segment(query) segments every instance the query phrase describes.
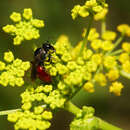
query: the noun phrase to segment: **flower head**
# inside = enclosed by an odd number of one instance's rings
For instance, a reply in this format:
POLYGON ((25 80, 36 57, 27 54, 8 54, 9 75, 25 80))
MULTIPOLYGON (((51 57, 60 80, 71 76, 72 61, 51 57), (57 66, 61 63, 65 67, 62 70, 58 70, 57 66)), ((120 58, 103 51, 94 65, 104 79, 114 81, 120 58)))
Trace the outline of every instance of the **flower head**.
POLYGON ((35 19, 33 18, 32 14, 32 10, 30 8, 26 8, 25 10, 24 8, 23 16, 23 20, 20 13, 14 12, 10 15, 11 20, 14 22, 16 22, 16 24, 14 25, 7 25, 3 27, 3 29, 5 32, 10 34, 14 36, 13 40, 13 44, 15 45, 19 45, 21 44, 23 40, 27 40, 38 39, 40 36, 38 28, 40 28, 44 27, 44 22, 43 20, 35 19))
POLYGON ((10 50, 9 52, 5 52, 4 55, 4 60, 9 63, 11 64, 7 64, 1 61, 0 62, 1 69, 0 70, 1 71, 3 72, 0 74, 0 84, 4 86, 10 85, 10 86, 14 87, 15 85, 18 86, 22 86, 24 83, 23 76, 24 78, 25 72, 26 71, 30 68, 30 64, 29 62, 25 62, 20 59, 14 59, 14 56, 12 52, 10 50))

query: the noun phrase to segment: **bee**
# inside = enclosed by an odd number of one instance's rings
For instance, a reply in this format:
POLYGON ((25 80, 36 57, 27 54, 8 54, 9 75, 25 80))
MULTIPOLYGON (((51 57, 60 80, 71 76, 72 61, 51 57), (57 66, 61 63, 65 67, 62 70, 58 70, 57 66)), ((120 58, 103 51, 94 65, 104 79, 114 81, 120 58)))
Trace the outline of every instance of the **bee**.
POLYGON ((45 62, 50 64, 51 62, 52 64, 52 55, 55 51, 55 48, 48 42, 44 42, 46 43, 43 43, 42 47, 36 49, 34 53, 34 60, 30 63, 32 63, 31 78, 33 82, 38 76, 38 78, 46 83, 50 83, 52 80, 50 75, 47 71, 44 66, 45 64, 45 62))

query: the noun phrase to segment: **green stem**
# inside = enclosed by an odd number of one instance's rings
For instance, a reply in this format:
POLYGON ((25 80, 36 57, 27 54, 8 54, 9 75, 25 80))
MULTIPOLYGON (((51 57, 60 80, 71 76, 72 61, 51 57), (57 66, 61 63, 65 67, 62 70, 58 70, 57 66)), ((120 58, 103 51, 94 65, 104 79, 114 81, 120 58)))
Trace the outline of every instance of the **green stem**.
POLYGON ((79 54, 79 56, 81 56, 84 48, 88 41, 88 37, 92 23, 93 19, 93 15, 90 15, 90 18, 88 24, 87 31, 82 44, 79 54))
POLYGON ((102 21, 101 28, 101 33, 103 34, 106 30, 106 24, 105 17, 102 21))
POLYGON ((130 74, 125 72, 126 71, 121 70, 120 73, 122 76, 127 78, 130 79, 130 74))
POLYGON ((123 51, 124 50, 120 49, 116 51, 115 51, 110 54, 112 57, 112 55, 116 55, 122 53, 123 51))
POLYGON ((72 102, 69 101, 65 103, 65 108, 64 106, 65 110, 66 110, 74 114, 75 115, 81 112, 81 109, 74 105, 72 102))
MULTIPOLYGON (((97 117, 95 117, 99 122, 99 129, 102 130, 123 130, 119 128, 106 122, 101 119, 97 117)), ((68 101, 68 103, 67 101, 64 108, 66 108, 64 109, 74 114, 75 115, 76 115, 82 111, 82 110, 72 103, 73 102, 68 101)))
POLYGON ((14 110, 10 110, 0 111, 0 115, 7 115, 11 113, 18 112, 16 111, 21 111, 21 109, 12 109, 14 110))
MULTIPOLYGON (((11 109, 13 110, 8 110, 0 111, 0 116, 3 115, 7 115, 11 113, 17 112, 18 111, 22 111, 22 109, 11 109)), ((47 106, 45 105, 40 106, 44 108, 47 106)))
POLYGON ((123 33, 121 36, 121 37, 118 38, 114 45, 113 49, 107 52, 106 55, 108 55, 120 44, 124 37, 123 33))
POLYGON ((122 130, 122 129, 115 126, 105 121, 104 121, 101 119, 97 117, 96 118, 98 119, 99 123, 99 128, 102 130, 122 130))

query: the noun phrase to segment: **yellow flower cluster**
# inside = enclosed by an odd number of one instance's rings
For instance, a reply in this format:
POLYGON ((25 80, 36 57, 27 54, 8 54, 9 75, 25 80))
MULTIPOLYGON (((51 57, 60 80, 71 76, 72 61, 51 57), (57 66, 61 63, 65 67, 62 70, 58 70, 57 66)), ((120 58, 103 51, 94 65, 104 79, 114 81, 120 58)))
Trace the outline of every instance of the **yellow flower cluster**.
POLYGON ((130 26, 126 24, 122 24, 118 26, 117 25, 117 30, 123 34, 124 36, 124 34, 129 37, 130 37, 130 26))
POLYGON ((130 74, 130 43, 128 42, 124 42, 123 44, 122 42, 122 46, 123 52, 120 54, 119 59, 119 60, 121 64, 122 68, 125 72, 130 74))
MULTIPOLYGON (((60 77, 60 81, 55 81, 58 83, 57 85, 60 92, 64 95, 69 95, 73 90, 73 92, 83 86, 84 90, 85 90, 91 93, 95 91, 94 87, 96 82, 97 83, 101 86, 106 86, 108 81, 111 82, 116 81, 120 77, 119 70, 118 66, 119 66, 118 58, 116 56, 108 55, 107 53, 112 50, 114 46, 113 41, 116 37, 116 33, 111 31, 107 31, 102 34, 102 38, 103 39, 99 38, 99 33, 95 31, 97 30, 94 28, 92 28, 88 37, 88 39, 90 43, 91 49, 84 48, 82 55, 84 56, 80 57, 78 55, 82 42, 82 41, 77 44, 77 46, 73 48, 72 47, 68 39, 69 38, 65 36, 61 36, 57 41, 55 45, 56 53, 54 56, 55 62, 53 65, 47 66, 46 67, 50 73, 51 76, 55 76, 60 77), (103 73, 103 68, 105 68, 105 70, 103 73), (67 87, 70 86, 72 87, 67 87)), ((125 48, 129 45, 125 43, 126 44, 122 46, 128 51, 129 50, 125 48)), ((116 93, 117 88, 110 92, 116 93)), ((126 67, 128 70, 128 60, 127 63, 127 67, 126 67)), ((88 45, 89 47, 89 42, 88 45)))
POLYGON ((50 120, 51 120, 53 116, 51 110, 58 108, 59 108, 63 107, 66 100, 60 92, 59 90, 54 88, 54 86, 50 85, 39 85, 41 86, 37 86, 37 87, 35 90, 32 86, 28 86, 25 91, 21 94, 22 100, 22 107, 21 105, 22 110, 20 111, 9 114, 8 115, 8 120, 15 123, 15 126, 14 126, 16 130, 21 129, 40 129, 45 130, 49 128, 51 124, 49 121, 50 120), (35 105, 38 104, 43 104, 44 101, 44 105, 38 106, 35 105))
POLYGON ((8 114, 8 121, 15 123, 14 127, 15 129, 16 130, 24 129, 33 130, 39 129, 40 130, 45 130, 49 128, 51 124, 48 120, 50 120, 52 117, 52 112, 51 112, 47 110, 43 110, 45 109, 41 106, 37 106, 36 108, 35 106, 34 112, 29 111, 27 110, 22 112, 22 111, 15 112, 10 114, 8 114))
POLYGON ((95 20, 99 20, 104 18, 106 15, 108 11, 108 7, 107 9, 108 5, 104 2, 106 1, 98 0, 87 0, 83 6, 77 5, 75 5, 73 9, 71 11, 72 13, 71 14, 73 19, 75 19, 78 15, 82 17, 86 17, 90 15, 93 15, 95 20))
POLYGON ((83 130, 82 129, 84 130, 87 129, 85 130, 89 129, 87 130, 91 129, 89 130, 99 129, 99 121, 94 117, 94 113, 95 111, 92 107, 88 107, 84 106, 83 107, 78 114, 71 123, 70 125, 70 129, 73 130, 81 130, 79 129, 83 130))
POLYGON ((8 33, 14 36, 15 36, 13 40, 13 44, 15 45, 19 45, 21 44, 23 40, 27 40, 38 39, 40 36, 38 27, 39 28, 45 27, 44 26, 44 22, 43 20, 35 19, 33 18, 32 14, 32 10, 30 8, 26 8, 23 13, 21 17, 21 14, 20 13, 14 12, 10 15, 10 19, 14 22, 15 22, 15 25, 7 25, 3 27, 4 32, 8 33), (22 18, 23 15, 23 20, 22 18))
POLYGON ((3 86, 7 86, 9 85, 13 87, 16 86, 22 86, 24 83, 23 76, 24 78, 25 72, 26 71, 30 68, 30 63, 28 62, 24 62, 20 59, 16 58, 18 59, 14 59, 14 56, 12 52, 10 50, 9 52, 5 52, 4 55, 4 60, 9 63, 6 66, 6 63, 1 61, 0 62, 0 84, 3 86))

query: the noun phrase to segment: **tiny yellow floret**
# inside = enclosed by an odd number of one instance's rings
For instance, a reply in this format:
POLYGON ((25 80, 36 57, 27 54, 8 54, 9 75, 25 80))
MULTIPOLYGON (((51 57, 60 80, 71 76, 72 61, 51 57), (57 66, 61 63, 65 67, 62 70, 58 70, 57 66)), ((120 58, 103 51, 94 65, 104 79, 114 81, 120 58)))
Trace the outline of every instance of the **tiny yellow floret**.
POLYGON ((128 60, 124 62, 122 66, 123 66, 123 70, 128 73, 130 73, 130 60, 128 60))
POLYGON ((119 78, 119 71, 116 69, 112 69, 106 74, 108 78, 110 81, 114 81, 119 78))
POLYGON ((113 82, 109 89, 109 92, 113 92, 116 96, 120 96, 121 95, 121 91, 123 87, 124 88, 125 87, 121 84, 123 83, 117 82, 113 82))
POLYGON ((82 17, 86 17, 89 16, 89 12, 87 10, 86 6, 81 6, 79 11, 79 15, 82 17))
POLYGON ((32 9, 31 8, 27 8, 25 9, 24 10, 23 17, 28 20, 32 18, 32 9))
POLYGON ((52 117, 52 112, 48 111, 44 111, 42 114, 42 116, 43 118, 48 120, 52 119, 53 115, 52 117))
POLYGON ((30 22, 32 22, 32 25, 38 28, 44 27, 44 21, 42 20, 36 19, 34 19, 30 22))
POLYGON ((115 57, 111 56, 107 56, 105 57, 104 58, 104 66, 109 69, 112 68, 114 68, 117 64, 115 57))
POLYGON ((34 113, 37 114, 41 114, 43 111, 44 110, 42 106, 36 106, 38 107, 34 107, 34 113))
POLYGON ((99 74, 96 74, 94 78, 97 83, 99 83, 99 85, 104 86, 106 86, 107 82, 106 76, 102 73, 97 73, 99 74))
POLYGON ((93 93, 95 91, 94 88, 93 83, 89 82, 88 82, 86 83, 85 83, 83 87, 85 91, 87 91, 91 93, 93 93))
POLYGON ((10 50, 9 52, 5 52, 4 55, 4 60, 7 62, 12 62, 14 60, 14 56, 12 52, 10 50))
POLYGON ((1 61, 0 62, 0 71, 4 70, 5 68, 5 63, 1 61))
POLYGON ((125 63, 125 62, 130 60, 129 54, 124 52, 125 53, 120 54, 119 59, 119 60, 122 64, 125 63))
POLYGON ((102 38, 105 40, 115 40, 116 36, 116 33, 112 31, 107 31, 109 30, 105 31, 102 35, 102 38))
POLYGON ((10 15, 10 19, 15 22, 17 22, 21 21, 21 14, 16 12, 14 12, 10 15))
POLYGON ((129 38, 130 34, 130 26, 126 24, 122 24, 117 26, 117 30, 123 34, 127 35, 129 38))
POLYGON ((123 42, 122 45, 123 50, 129 53, 130 53, 130 43, 128 42, 123 42))
POLYGON ((2 28, 4 31, 4 32, 9 33, 14 33, 16 31, 16 27, 13 25, 7 25, 2 28))

